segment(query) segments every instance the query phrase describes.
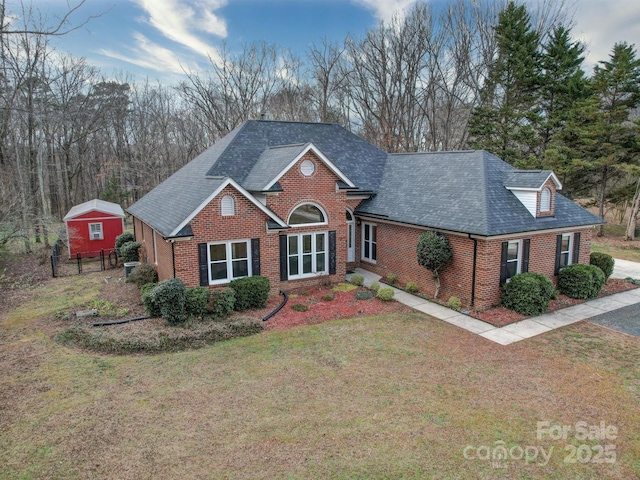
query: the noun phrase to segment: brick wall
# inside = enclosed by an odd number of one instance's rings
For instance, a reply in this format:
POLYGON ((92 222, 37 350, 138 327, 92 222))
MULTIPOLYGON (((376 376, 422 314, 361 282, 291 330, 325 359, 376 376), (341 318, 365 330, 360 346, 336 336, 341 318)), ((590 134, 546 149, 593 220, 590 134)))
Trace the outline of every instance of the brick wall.
MULTIPOLYGON (((499 303, 501 291, 500 282, 500 266, 502 242, 509 240, 530 239, 529 271, 545 274, 555 282, 554 272, 557 234, 581 232, 579 262, 588 264, 592 228, 585 228, 558 232, 549 232, 489 240, 477 239, 476 274, 474 308, 483 310, 499 303)), ((358 251, 358 266, 383 276, 392 273, 397 274, 399 285, 403 286, 408 282, 416 282, 421 291, 429 296, 435 293, 435 283, 430 272, 418 264, 416 249, 419 237, 426 230, 388 223, 362 220, 377 225, 377 262, 373 263, 361 259, 358 251)), ((447 234, 453 253, 452 262, 440 271, 440 299, 447 300, 452 296, 459 297, 465 307, 470 308, 472 293, 474 240, 468 236, 447 234)), ((358 226, 358 246, 361 242, 362 227, 358 226)))

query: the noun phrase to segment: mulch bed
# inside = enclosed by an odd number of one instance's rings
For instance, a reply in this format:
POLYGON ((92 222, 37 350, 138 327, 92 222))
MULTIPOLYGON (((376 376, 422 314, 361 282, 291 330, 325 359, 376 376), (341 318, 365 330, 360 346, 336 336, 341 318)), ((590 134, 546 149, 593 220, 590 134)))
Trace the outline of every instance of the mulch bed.
MULTIPOLYGON (((497 327, 501 327, 524 319, 528 317, 502 307, 494 307, 482 312, 472 311, 470 315, 497 327)), ((603 288, 598 297, 603 297, 637 288, 638 286, 621 279, 610 278, 603 288)), ((556 299, 551 301, 549 305, 548 312, 550 312, 575 305, 580 304, 585 302, 585 300, 574 299, 561 294, 556 299)))
MULTIPOLYGON (((296 289, 288 292, 289 300, 283 308, 266 322, 265 330, 284 330, 297 326, 317 324, 329 320, 390 313, 410 313, 412 309, 396 301, 384 302, 374 297, 364 300, 355 299, 357 292, 369 291, 361 286, 349 292, 333 291, 331 287, 327 286, 296 289), (301 304, 308 306, 308 311, 302 312, 294 310, 291 306, 301 304), (327 301, 321 297, 333 294, 333 299, 327 301)), ((282 297, 272 298, 269 301, 265 309, 250 312, 251 316, 257 316, 264 317, 275 309, 282 301, 282 297)))

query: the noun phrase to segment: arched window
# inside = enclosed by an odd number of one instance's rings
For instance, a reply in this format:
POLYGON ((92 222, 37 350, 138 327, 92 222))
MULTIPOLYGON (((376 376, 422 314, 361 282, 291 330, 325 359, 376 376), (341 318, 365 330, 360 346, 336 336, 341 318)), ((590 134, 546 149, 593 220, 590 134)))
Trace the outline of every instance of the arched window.
POLYGON ((235 214, 235 202, 233 197, 229 195, 225 195, 221 200, 221 212, 222 216, 231 216, 235 214))
POLYGON ((291 214, 289 220, 289 225, 323 224, 327 223, 326 216, 322 209, 316 205, 309 203, 298 206, 291 214))
POLYGON ((550 210, 551 206, 551 196, 550 191, 548 188, 544 188, 541 193, 540 207, 540 211, 543 212, 547 212, 550 210))

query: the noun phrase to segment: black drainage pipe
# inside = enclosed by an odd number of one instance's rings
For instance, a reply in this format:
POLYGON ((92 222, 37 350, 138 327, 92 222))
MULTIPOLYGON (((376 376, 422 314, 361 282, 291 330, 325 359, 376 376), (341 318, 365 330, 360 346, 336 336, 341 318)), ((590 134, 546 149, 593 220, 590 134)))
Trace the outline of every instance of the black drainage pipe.
POLYGON ((288 300, 288 296, 285 292, 281 290, 280 293, 284 297, 282 303, 273 311, 267 315, 262 319, 263 323, 267 321, 276 314, 284 307, 288 300))
POLYGON ((143 320, 148 319, 154 317, 148 316, 140 316, 142 317, 137 317, 129 319, 115 321, 109 322, 99 322, 90 324, 90 326, 94 327, 99 326, 107 326, 114 325, 123 324, 135 321, 143 320))

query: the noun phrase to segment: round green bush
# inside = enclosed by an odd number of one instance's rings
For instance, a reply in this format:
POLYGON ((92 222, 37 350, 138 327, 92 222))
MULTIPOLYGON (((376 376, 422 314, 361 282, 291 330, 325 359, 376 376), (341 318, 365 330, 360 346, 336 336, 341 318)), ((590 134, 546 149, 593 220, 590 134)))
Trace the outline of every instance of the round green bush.
POLYGON ((199 318, 203 318, 208 312, 208 304, 210 296, 210 290, 205 287, 199 286, 197 287, 191 287, 186 289, 186 299, 185 308, 187 315, 199 318))
POLYGON ((373 291, 373 292, 377 292, 380 288, 381 286, 379 282, 374 282, 376 281, 372 282, 370 286, 369 285, 369 289, 373 291))
POLYGON ((243 311, 249 309, 259 309, 265 307, 270 293, 270 282, 268 278, 261 276, 254 276, 250 277, 245 277, 233 280, 229 285, 235 292, 235 303, 234 308, 238 311, 243 311))
POLYGON ((419 289, 416 282, 415 282, 409 281, 411 282, 407 282, 405 286, 405 290, 410 293, 415 293, 419 291, 419 289))
POLYGON ((121 256, 124 262, 134 262, 139 261, 139 249, 141 245, 139 242, 131 241, 132 242, 127 242, 120 247, 121 256))
POLYGON ((393 300, 394 295, 394 291, 393 288, 389 287, 382 287, 378 290, 377 294, 377 298, 378 298, 383 301, 389 301, 393 300))
POLYGON ((605 275, 601 269, 594 265, 576 264, 572 264, 561 269, 558 275, 558 288, 561 293, 575 299, 589 299, 597 297, 605 283, 605 275))
POLYGON ((590 264, 599 267, 603 272, 605 276, 605 282, 610 277, 613 272, 615 262, 612 256, 608 254, 599 252, 592 252, 590 255, 590 264))
POLYGON ((149 264, 142 264, 138 266, 133 268, 130 273, 126 280, 127 283, 134 283, 139 288, 146 284, 152 283, 156 283, 158 280, 157 272, 153 266, 149 264))
POLYGON ((116 237, 114 246, 118 257, 122 256, 121 250, 120 250, 122 246, 126 243, 135 241, 135 237, 133 232, 127 231, 116 237))
POLYGON ((359 274, 352 274, 349 282, 355 285, 362 286, 364 282, 364 278, 363 275, 359 274))
POLYGON ((151 293, 152 298, 158 307, 160 311, 162 318, 166 320, 169 324, 174 325, 181 324, 186 320, 185 307, 187 294, 185 284, 179 279, 169 279, 158 283, 151 293))
POLYGON ((503 286, 502 304, 505 308, 527 316, 540 314, 546 312, 549 303, 554 294, 554 286, 551 280, 544 275, 538 273, 528 272, 515 275, 503 286))
POLYGON ((143 303, 146 311, 149 316, 154 317, 160 317, 161 315, 160 308, 156 303, 152 294, 153 291, 157 285, 157 283, 147 283, 141 287, 140 291, 143 303))
POLYGON ((448 307, 454 310, 459 311, 461 310, 462 304, 461 300, 457 297, 453 296, 451 296, 448 301, 448 307))
POLYGON ((234 290, 230 288, 224 288, 222 289, 217 289, 211 292, 209 303, 209 310, 214 318, 219 319, 225 318, 232 314, 234 309, 236 299, 234 290))

